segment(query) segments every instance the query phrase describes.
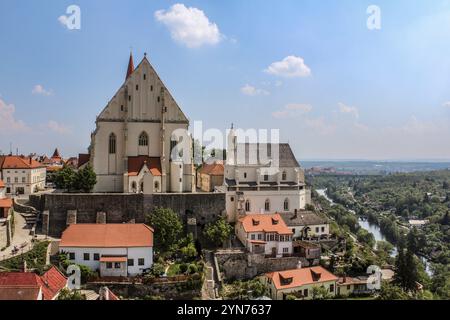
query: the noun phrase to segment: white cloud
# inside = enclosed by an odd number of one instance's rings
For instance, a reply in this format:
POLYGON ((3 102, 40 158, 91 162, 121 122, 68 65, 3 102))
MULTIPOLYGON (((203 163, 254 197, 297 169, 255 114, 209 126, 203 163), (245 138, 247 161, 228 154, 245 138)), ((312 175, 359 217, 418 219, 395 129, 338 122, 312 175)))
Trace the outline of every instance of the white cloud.
POLYGON ((223 37, 220 32, 218 27, 215 23, 211 22, 202 10, 192 7, 187 7, 183 4, 173 4, 168 10, 157 10, 154 15, 156 20, 164 24, 170 30, 172 39, 191 48, 199 47, 203 45, 214 45, 220 42, 223 37))
POLYGON ((342 113, 350 114, 354 116, 355 118, 359 118, 359 112, 357 108, 355 107, 350 106, 346 105, 343 103, 338 103, 339 111, 342 113))
POLYGON ((29 129, 23 121, 15 119, 15 106, 12 104, 6 104, 1 98, 0 101, 0 132, 3 131, 7 132, 14 131, 25 131, 29 129))
POLYGON ((275 118, 281 119, 282 118, 291 118, 309 113, 312 109, 312 106, 308 104, 290 103, 285 106, 283 110, 273 112, 272 115, 275 118))
POLYGON ((53 120, 51 120, 44 126, 49 130, 59 134, 67 134, 71 132, 70 128, 69 128, 63 124, 57 122, 53 120))
POLYGON ((444 105, 442 106, 450 108, 450 101, 448 101, 442 104, 444 105))
POLYGON ((303 77, 307 77, 311 75, 311 70, 305 63, 303 58, 295 56, 288 56, 281 61, 278 61, 271 64, 268 68, 264 70, 267 73, 274 75, 288 78, 303 77))
POLYGON ((45 89, 42 85, 38 84, 39 85, 35 85, 32 90, 32 94, 38 95, 49 96, 53 94, 54 93, 50 90, 45 89))
POLYGON ((327 123, 323 117, 318 117, 320 118, 306 118, 304 122, 307 127, 322 135, 328 135, 335 132, 336 128, 336 125, 328 123, 327 123))
POLYGON ((263 89, 257 88, 248 84, 247 84, 241 88, 241 92, 245 95, 252 96, 264 95, 268 95, 271 93, 268 91, 263 89))

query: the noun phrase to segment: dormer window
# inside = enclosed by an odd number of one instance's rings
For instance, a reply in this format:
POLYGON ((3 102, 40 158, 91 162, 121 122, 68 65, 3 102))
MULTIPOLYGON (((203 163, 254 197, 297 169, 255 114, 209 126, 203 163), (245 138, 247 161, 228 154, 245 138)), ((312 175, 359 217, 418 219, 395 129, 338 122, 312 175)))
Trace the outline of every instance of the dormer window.
POLYGON ((293 277, 285 277, 287 278, 283 277, 280 273, 279 277, 280 279, 280 283, 282 286, 289 285, 293 282, 293 277))
POLYGON ((272 225, 277 225, 279 222, 277 219, 272 218, 272 225))
POLYGON ((252 219, 252 222, 253 226, 258 226, 260 223, 258 220, 252 219))

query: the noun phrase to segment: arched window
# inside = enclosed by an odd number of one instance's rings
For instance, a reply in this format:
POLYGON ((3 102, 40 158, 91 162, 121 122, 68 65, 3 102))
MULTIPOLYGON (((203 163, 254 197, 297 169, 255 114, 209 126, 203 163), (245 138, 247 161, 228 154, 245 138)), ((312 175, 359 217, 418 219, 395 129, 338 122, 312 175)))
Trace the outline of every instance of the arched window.
POLYGON ((109 154, 115 154, 116 152, 116 135, 113 133, 111 133, 109 137, 109 154))
POLYGON ((245 210, 246 212, 250 212, 251 207, 250 205, 250 201, 248 200, 246 200, 245 205, 245 210))
POLYGON ((283 181, 287 179, 287 175, 286 171, 283 171, 282 175, 282 179, 283 181))
POLYGON ((266 199, 265 204, 265 211, 270 211, 270 200, 268 199, 266 199))
POLYGON ((139 137, 139 146, 148 146, 148 136, 146 132, 142 132, 139 137))
POLYGON ((134 194, 137 190, 135 189, 137 189, 137 185, 135 181, 133 181, 131 185, 132 191, 134 194))
POLYGON ((157 181, 156 180, 154 184, 154 188, 157 192, 159 189, 159 182, 157 181))
POLYGON ((143 193, 144 191, 144 182, 141 182, 140 187, 140 192, 143 193))
POLYGON ((284 211, 289 211, 289 200, 286 198, 284 201, 284 211))

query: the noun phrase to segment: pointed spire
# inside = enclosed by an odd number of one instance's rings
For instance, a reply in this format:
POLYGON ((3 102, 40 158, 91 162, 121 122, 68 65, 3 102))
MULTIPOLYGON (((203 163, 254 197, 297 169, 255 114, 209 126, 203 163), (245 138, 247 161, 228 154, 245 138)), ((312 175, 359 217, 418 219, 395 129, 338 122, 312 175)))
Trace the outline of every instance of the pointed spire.
POLYGON ((134 71, 134 65, 132 52, 130 52, 130 56, 129 61, 127 72, 126 79, 128 79, 134 71))

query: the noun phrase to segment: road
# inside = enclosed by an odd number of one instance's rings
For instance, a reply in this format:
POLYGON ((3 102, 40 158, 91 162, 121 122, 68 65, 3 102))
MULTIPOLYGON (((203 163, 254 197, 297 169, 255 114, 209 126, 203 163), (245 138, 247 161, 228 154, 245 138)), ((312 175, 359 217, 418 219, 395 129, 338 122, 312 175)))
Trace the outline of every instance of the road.
POLYGON ((26 225, 25 219, 18 213, 14 211, 14 222, 15 220, 14 229, 14 235, 10 246, 5 250, 0 253, 0 261, 11 257, 14 246, 20 249, 17 254, 20 254, 26 252, 32 248, 31 244, 32 236, 30 236, 30 229, 26 225), (23 248, 20 246, 26 242, 27 246, 23 248))

